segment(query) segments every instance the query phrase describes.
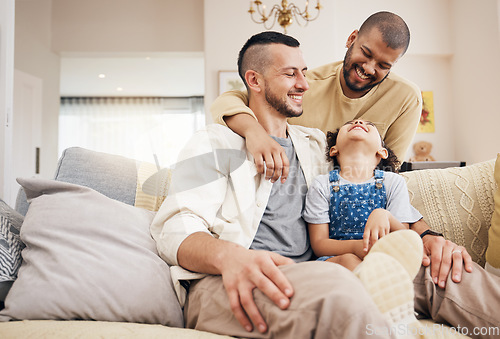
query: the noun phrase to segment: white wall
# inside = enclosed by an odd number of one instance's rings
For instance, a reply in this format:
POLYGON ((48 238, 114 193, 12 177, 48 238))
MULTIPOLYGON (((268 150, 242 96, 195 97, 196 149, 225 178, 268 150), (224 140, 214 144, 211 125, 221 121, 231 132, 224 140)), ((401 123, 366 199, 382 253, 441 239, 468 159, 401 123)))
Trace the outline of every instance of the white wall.
MULTIPOLYGON (((451 73, 451 56, 441 55, 416 55, 408 54, 396 65, 395 71, 418 84, 422 91, 432 91, 433 93, 435 124, 435 133, 417 133, 414 138, 414 142, 424 140, 433 143, 431 154, 436 160, 446 161, 447 160, 466 160, 456 154, 453 125, 449 123, 453 121, 453 97, 452 88, 450 83, 451 73)), ((407 158, 415 154, 411 148, 407 154, 407 158)))
MULTIPOLYGON (((12 117, 13 101, 14 55, 14 31, 15 25, 14 20, 15 0, 0 1, 0 198, 10 197, 9 185, 6 185, 6 180, 11 177, 10 169, 11 157, 12 125, 11 122, 12 117)), ((12 206, 12 201, 5 201, 10 205, 12 206)))
POLYGON ((84 0, 53 0, 53 50, 59 52, 172 52, 185 51, 183 52, 203 51, 203 0, 84 0))
MULTIPOLYGON (((358 0, 354 6, 352 1, 346 0, 336 0, 332 2, 335 7, 335 19, 338 29, 334 39, 343 42, 336 45, 338 50, 342 53, 335 54, 337 58, 343 58, 345 51, 344 45, 347 37, 355 28, 359 28, 360 24, 370 15, 376 12, 386 10, 393 12, 401 16, 409 26, 411 34, 411 42, 407 54, 426 54, 435 55, 450 54, 452 51, 452 45, 450 41, 450 0, 358 0)), ((325 5, 330 3, 325 1, 325 5)))
POLYGON ((59 107, 59 79, 60 59, 58 55, 53 52, 51 46, 52 0, 17 0, 15 15, 16 19, 15 50, 15 68, 38 78, 42 79, 42 143, 40 153, 40 176, 47 178, 53 178, 58 159, 57 152, 58 121, 59 107))
POLYGON ((85 1, 73 0, 16 0, 15 68, 39 78, 43 79, 42 134, 41 161, 41 177, 52 178, 57 164, 60 64, 60 54, 68 53, 90 53, 145 52, 185 51, 202 51, 203 45, 203 0, 185 0, 180 4, 175 0, 89 0, 85 1))
MULTIPOLYGON (((499 69, 496 65, 500 45, 498 37, 498 15, 497 0, 486 0, 478 2, 463 0, 358 0, 354 6, 351 0, 322 1, 324 7, 318 20, 312 22, 304 29, 292 24, 288 33, 300 40, 309 68, 344 58, 346 38, 371 14, 381 10, 389 10, 402 16, 410 28, 412 36, 409 51, 396 65, 393 71, 415 82, 423 90, 434 92, 435 133, 416 134, 415 140, 427 140, 434 144, 432 155, 438 160, 459 160, 471 163, 492 159, 500 149, 499 142, 487 141, 494 139, 493 126, 500 126, 500 115, 493 110, 498 106, 494 95, 482 95, 496 90, 499 69), (480 124, 472 123, 471 112, 489 120, 488 129, 492 133, 482 134, 480 124), (484 49, 486 58, 476 55, 484 49), (463 82, 470 77, 473 81, 463 82)), ((240 1, 222 0, 205 0, 205 76, 207 110, 217 95, 217 78, 219 70, 236 70, 237 53, 248 37, 263 30, 263 26, 252 22, 244 5, 240 1)), ((269 8, 272 1, 264 0, 269 8)), ((406 157, 413 155, 411 150, 406 157)))

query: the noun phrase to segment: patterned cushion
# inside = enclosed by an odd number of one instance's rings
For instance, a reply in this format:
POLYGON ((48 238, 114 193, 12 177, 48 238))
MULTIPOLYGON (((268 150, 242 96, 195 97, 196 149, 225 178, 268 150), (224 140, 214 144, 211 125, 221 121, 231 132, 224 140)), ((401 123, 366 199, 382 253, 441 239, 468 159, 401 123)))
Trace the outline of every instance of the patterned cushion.
POLYGON ((165 199, 167 195, 171 179, 171 170, 168 168, 163 168, 158 170, 157 166, 151 163, 143 162, 138 165, 137 174, 137 183, 134 207, 143 208, 152 211, 158 211, 158 210, 165 199))
POLYGON ((5 297, 17 275, 17 273, 22 261, 21 252, 24 246, 20 239, 19 234, 23 220, 23 216, 18 213, 7 205, 4 201, 0 200, 0 301, 4 301, 5 297))
POLYGON ((488 243, 488 232, 493 212, 493 197, 496 186, 493 175, 495 159, 463 167, 421 170, 401 173, 402 176, 406 178, 411 202, 416 209, 421 213, 431 229, 443 233, 447 239, 465 247, 474 261, 484 267, 485 261, 485 254, 488 243))
POLYGON ((489 231, 489 242, 488 249, 486 253, 487 264, 487 269, 494 272, 495 274, 500 275, 500 153, 499 153, 495 164, 495 168, 494 175, 497 186, 497 189, 494 196, 495 208, 491 221, 491 227, 489 231))

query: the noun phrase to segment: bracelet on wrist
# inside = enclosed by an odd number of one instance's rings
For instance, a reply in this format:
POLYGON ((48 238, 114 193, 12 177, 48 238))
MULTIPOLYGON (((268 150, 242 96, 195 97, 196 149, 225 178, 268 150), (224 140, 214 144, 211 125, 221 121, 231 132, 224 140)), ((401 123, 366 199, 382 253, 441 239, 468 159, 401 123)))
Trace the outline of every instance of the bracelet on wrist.
POLYGON ((433 231, 430 229, 427 230, 420 234, 421 239, 422 238, 427 235, 431 235, 444 237, 445 236, 441 233, 433 231))

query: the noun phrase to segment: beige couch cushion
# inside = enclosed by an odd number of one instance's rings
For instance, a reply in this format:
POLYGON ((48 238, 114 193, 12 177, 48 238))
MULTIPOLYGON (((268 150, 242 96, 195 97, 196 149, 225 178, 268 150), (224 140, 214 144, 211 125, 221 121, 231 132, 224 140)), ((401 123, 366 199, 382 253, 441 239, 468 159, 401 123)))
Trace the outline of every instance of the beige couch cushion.
POLYGON ((231 338, 228 337, 190 329, 168 327, 159 325, 117 322, 85 321, 67 321, 37 320, 25 321, 27 320, 4 323, 0 323, 0 331, 2 339, 73 339, 95 338, 118 339, 136 339, 143 338, 152 339, 156 338, 197 339, 214 339, 231 338))
POLYGON ((456 167, 444 169, 436 169, 422 170, 400 173, 406 178, 411 202, 421 213, 431 229, 443 233, 447 239, 465 247, 474 261, 484 267, 485 261, 485 255, 488 244, 488 233, 494 206, 493 197, 496 186, 493 175, 495 159, 463 167, 456 167))

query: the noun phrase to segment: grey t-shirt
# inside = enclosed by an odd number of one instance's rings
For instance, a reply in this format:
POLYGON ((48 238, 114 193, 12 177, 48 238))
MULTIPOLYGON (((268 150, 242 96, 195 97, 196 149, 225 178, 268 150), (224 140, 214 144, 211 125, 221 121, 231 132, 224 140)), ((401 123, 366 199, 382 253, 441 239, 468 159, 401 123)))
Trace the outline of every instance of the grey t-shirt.
MULTIPOLYGON (((409 196, 406 183, 403 177, 395 173, 389 172, 384 172, 384 184, 386 189, 387 203, 386 209, 393 214, 396 219, 403 223, 413 223, 421 219, 422 215, 410 204, 409 196)), ((308 223, 317 224, 329 223, 329 205, 330 191, 329 174, 317 176, 308 191, 303 216, 308 223)), ((344 179, 340 176, 339 185, 356 185, 344 179)), ((373 177, 364 183, 374 183, 373 177)))
POLYGON ((299 162, 292 142, 290 138, 279 138, 273 137, 284 149, 290 163, 290 169, 288 179, 283 184, 278 180, 273 185, 266 209, 264 213, 255 237, 250 247, 252 249, 269 250, 290 258, 297 262, 309 260, 312 256, 312 251, 309 240, 305 221, 302 217, 302 212, 304 205, 307 192, 307 186, 304 175, 299 162))

